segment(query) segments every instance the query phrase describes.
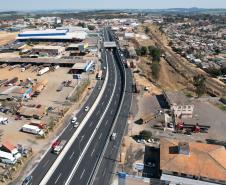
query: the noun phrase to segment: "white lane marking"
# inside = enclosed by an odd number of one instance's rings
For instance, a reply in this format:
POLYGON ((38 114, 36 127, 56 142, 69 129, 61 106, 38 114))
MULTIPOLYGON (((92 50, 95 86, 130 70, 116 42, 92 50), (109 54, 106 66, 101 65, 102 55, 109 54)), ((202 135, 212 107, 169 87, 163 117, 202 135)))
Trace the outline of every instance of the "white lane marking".
POLYGON ((82 135, 80 141, 80 142, 84 139, 84 135, 82 135))
POLYGON ((100 113, 100 110, 98 110, 97 115, 101 114, 100 113))
POLYGON ((103 174, 104 177, 106 170, 106 169, 105 167, 103 174))
POLYGON ((108 119, 105 123, 105 127, 106 126, 109 120, 108 119))
MULTIPOLYGON (((102 115, 102 116, 99 121, 94 131, 90 137, 90 138, 82 152, 79 158, 71 172, 65 184, 65 185, 69 185, 75 173, 83 158, 95 135, 103 120, 106 114, 106 113, 108 110, 112 101, 113 97, 114 94, 116 89, 117 75, 115 77, 114 87, 110 98, 108 102, 107 106, 102 115)), ((113 63, 114 65, 115 70, 115 74, 117 74, 116 69, 115 63, 113 63)), ((107 54, 106 56, 106 62, 107 60, 107 54)), ((107 65, 108 67, 108 62, 107 65)))
POLYGON ((81 180, 85 172, 85 169, 84 169, 80 177, 81 180))
POLYGON ((62 174, 61 172, 54 183, 56 184, 61 176, 62 174))
POLYGON ((69 159, 70 161, 73 156, 74 154, 74 152, 73 152, 70 157, 69 159))
POLYGON ((93 121, 91 121, 89 127, 91 127, 93 123, 93 121))
POLYGON ((115 106, 117 103, 117 101, 115 101, 115 106))
POLYGON ((101 133, 98 139, 100 140, 101 136, 102 138, 102 133, 101 133))
POLYGON ((46 165, 47 165, 49 161, 48 159, 43 166, 44 169, 46 165))
POLYGON ((91 154, 91 158, 95 150, 95 146, 91 154))

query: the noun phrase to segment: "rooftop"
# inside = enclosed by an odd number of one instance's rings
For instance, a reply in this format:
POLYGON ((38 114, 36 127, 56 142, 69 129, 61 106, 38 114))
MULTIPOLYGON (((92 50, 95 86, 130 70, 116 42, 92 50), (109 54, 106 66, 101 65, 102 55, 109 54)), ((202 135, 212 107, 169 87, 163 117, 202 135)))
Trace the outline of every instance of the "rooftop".
POLYGON ((226 151, 223 146, 201 143, 189 143, 189 147, 190 151, 189 155, 182 154, 178 154, 178 152, 172 151, 172 148, 177 148, 179 143, 177 140, 161 139, 160 152, 160 170, 165 171, 176 172, 201 177, 205 177, 209 179, 214 179, 219 180, 226 181, 226 151))
POLYGON ((180 105, 186 105, 191 104, 191 102, 188 97, 187 97, 183 94, 179 92, 176 92, 166 91, 165 94, 167 97, 169 101, 170 105, 175 105, 173 104, 180 105))
POLYGON ((57 50, 64 49, 64 47, 60 46, 50 46, 42 45, 39 45, 35 46, 31 49, 48 49, 57 50))

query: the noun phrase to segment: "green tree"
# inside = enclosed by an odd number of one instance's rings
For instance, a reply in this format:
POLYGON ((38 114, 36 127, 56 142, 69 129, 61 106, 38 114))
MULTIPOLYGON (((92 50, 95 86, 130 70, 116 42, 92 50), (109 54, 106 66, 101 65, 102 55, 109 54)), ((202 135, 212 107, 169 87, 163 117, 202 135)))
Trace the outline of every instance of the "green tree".
POLYGON ((95 28, 95 26, 93 25, 89 25, 87 26, 89 30, 94 30, 95 28))
POLYGON ((159 78, 160 64, 158 61, 153 61, 151 65, 152 75, 152 77, 156 80, 160 79, 159 78))
POLYGON ((146 56, 147 54, 147 47, 143 46, 140 48, 141 54, 141 56, 146 56))
POLYGON ((80 22, 76 25, 84 28, 86 27, 86 24, 83 22, 80 22))
POLYGON ((147 35, 150 31, 150 28, 146 26, 144 29, 144 30, 147 35))
POLYGON ((221 53, 220 49, 218 48, 216 48, 215 51, 215 55, 217 55, 221 53))
POLYGON ((137 48, 136 50, 136 54, 139 56, 141 56, 141 52, 140 48, 137 48))
POLYGON ((206 86, 205 82, 206 80, 204 76, 202 75, 198 75, 196 76, 195 76, 193 80, 193 84, 196 88, 196 93, 198 97, 199 97, 205 93, 206 91, 206 86))
POLYGON ((148 49, 149 53, 152 57, 154 61, 160 61, 161 53, 161 49, 157 47, 153 46, 149 46, 148 49))
POLYGON ((144 130, 139 133, 141 139, 143 139, 147 140, 151 138, 152 137, 152 133, 149 131, 144 130))
POLYGON ((211 68, 206 71, 214 77, 221 76, 222 75, 222 71, 219 69, 213 68, 211 68))

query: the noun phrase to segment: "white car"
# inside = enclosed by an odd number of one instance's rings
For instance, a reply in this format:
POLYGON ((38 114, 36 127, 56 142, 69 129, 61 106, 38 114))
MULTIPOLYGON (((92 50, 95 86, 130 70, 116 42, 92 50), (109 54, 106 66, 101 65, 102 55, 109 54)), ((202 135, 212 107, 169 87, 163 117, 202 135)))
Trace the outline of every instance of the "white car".
POLYGON ((89 109, 89 106, 86 106, 85 109, 86 113, 89 109))
POLYGON ((73 124, 75 124, 77 120, 77 117, 72 117, 71 122, 73 124))
POLYGON ((73 126, 75 128, 77 128, 79 126, 79 122, 75 122, 73 126))

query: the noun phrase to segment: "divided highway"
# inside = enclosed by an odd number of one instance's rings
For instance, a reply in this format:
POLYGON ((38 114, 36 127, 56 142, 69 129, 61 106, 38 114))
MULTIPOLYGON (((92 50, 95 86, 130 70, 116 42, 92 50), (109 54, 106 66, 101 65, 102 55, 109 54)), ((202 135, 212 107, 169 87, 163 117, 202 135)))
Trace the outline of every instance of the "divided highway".
MULTIPOLYGON (((42 160, 38 162, 38 163, 34 170, 31 174, 33 176, 33 180, 32 184, 38 185, 44 177, 57 158, 59 156, 52 153, 50 148, 46 153, 42 160)), ((100 92, 100 86, 101 88, 104 82, 105 81, 101 80, 97 82, 97 83, 93 90, 93 91, 88 99, 76 116, 79 123, 83 120, 87 113, 87 112, 84 111, 85 107, 87 106, 91 107, 94 103, 98 96, 100 92)), ((69 121, 66 125, 65 129, 62 133, 58 139, 63 140, 69 140, 77 129, 78 128, 74 128, 72 124, 69 121)), ((104 58, 106 57, 104 53, 102 53, 103 66, 106 66, 106 61, 104 58)), ((103 80, 106 76, 106 71, 107 70, 103 71, 103 80)))
MULTIPOLYGON (((113 159, 116 159, 117 155, 124 132, 130 108, 132 95, 132 76, 129 70, 123 67, 120 56, 117 49, 107 51, 103 48, 102 54, 103 68, 105 65, 108 69, 103 71, 103 79, 108 75, 107 85, 99 102, 79 133, 68 149, 61 158, 53 154, 49 150, 32 173, 33 179, 32 184, 47 184, 52 185, 56 184, 60 185, 65 184, 82 185, 91 184, 97 175, 97 180, 102 169, 107 169, 106 178, 101 184, 107 184, 110 182, 111 174, 107 173, 113 170, 115 160, 107 161, 102 157, 110 154, 113 159), (116 132, 117 136, 115 141, 110 141, 111 132, 116 132), (59 160, 59 164, 55 162, 59 160)), ((103 85, 104 80, 98 82, 88 100, 77 115, 78 120, 80 124, 87 114, 84 110, 85 105, 91 107, 94 103, 101 91, 99 87, 103 85)), ((69 122, 59 139, 68 140, 73 137, 76 130, 69 122)), ((104 41, 110 41, 113 39, 110 31, 104 28, 104 41)))

